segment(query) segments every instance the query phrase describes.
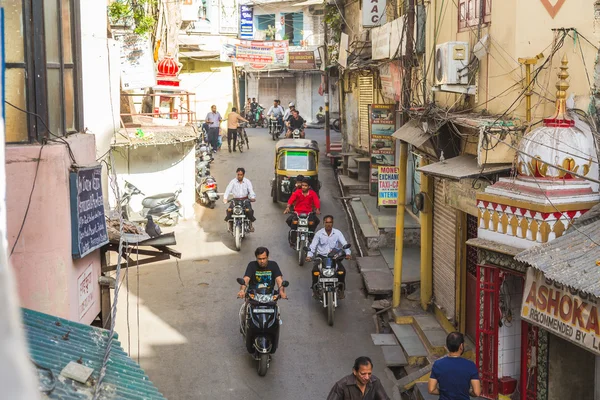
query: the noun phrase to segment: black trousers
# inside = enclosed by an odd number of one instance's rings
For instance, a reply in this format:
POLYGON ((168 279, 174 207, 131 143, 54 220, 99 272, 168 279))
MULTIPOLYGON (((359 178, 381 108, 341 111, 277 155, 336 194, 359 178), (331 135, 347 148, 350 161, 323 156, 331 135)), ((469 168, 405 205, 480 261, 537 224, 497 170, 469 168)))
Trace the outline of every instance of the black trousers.
MULTIPOLYGON (((339 283, 342 283, 344 288, 345 288, 345 286, 346 270, 341 261, 337 261, 338 272, 342 270, 343 274, 338 274, 337 277, 339 279, 339 283)), ((314 273, 319 271, 319 265, 321 261, 318 260, 314 262, 313 268, 311 273, 312 281, 312 287, 314 287, 318 280, 318 276, 314 276, 316 275, 314 273)))
POLYGON ((237 129, 228 129, 227 134, 227 141, 229 150, 230 150, 232 149, 231 144, 232 139, 233 141, 233 151, 236 151, 237 135, 237 129))
MULTIPOLYGON (((254 211, 252 208, 250 200, 246 200, 248 199, 242 201, 242 207, 246 210, 245 214, 250 220, 252 222, 256 221, 256 218, 254 216, 254 211)), ((236 200, 232 200, 229 204, 226 213, 225 221, 229 221, 232 217, 233 213, 233 208, 236 200)))
MULTIPOLYGON (((297 214, 293 213, 288 216, 286 222, 290 229, 290 233, 289 237, 290 245, 295 246, 296 241, 297 230, 296 232, 297 225, 293 225, 293 221, 298 220, 297 214)), ((309 226, 308 228, 310 232, 314 233, 316 229, 320 222, 319 218, 317 217, 315 213, 310 213, 308 218, 309 222, 309 226), (311 226, 310 222, 314 222, 311 226)))

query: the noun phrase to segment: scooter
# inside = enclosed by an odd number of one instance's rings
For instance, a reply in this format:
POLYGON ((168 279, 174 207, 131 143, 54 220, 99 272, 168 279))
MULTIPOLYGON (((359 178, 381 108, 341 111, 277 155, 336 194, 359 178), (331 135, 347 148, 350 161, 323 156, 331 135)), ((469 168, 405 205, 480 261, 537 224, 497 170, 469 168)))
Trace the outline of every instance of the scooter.
MULTIPOLYGON (((280 312, 277 302, 279 298, 279 294, 278 290, 266 288, 260 288, 252 289, 248 288, 246 291, 245 300, 241 307, 239 312, 240 324, 240 331, 244 337, 247 350, 254 358, 258 363, 257 371, 259 376, 265 376, 270 365, 271 355, 275 353, 278 347, 280 326, 282 323, 280 316, 280 312)), ((237 282, 241 285, 245 285, 243 278, 237 278, 237 282)), ((289 287, 289 282, 284 280, 281 287, 289 287)))
POLYGON ((216 201, 220 198, 217 192, 217 183, 215 179, 210 175, 202 176, 197 175, 196 180, 196 190, 200 200, 201 204, 209 208, 214 209, 216 201))
POLYGON ((334 249, 325 257, 317 255, 314 259, 319 261, 318 281, 315 289, 319 295, 319 300, 327 311, 327 315, 328 325, 333 326, 335 309, 338 305, 338 290, 344 290, 343 284, 339 282, 338 276, 344 272, 338 269, 338 264, 345 256, 345 250, 352 246, 348 243, 340 249, 334 249))
POLYGON ((143 209, 138 213, 132 210, 130 206, 131 198, 136 195, 145 195, 139 189, 129 182, 125 181, 125 188, 123 196, 121 200, 121 207, 124 219, 132 222, 141 223, 145 223, 148 215, 151 215, 156 223, 167 226, 173 226, 177 224, 179 219, 181 206, 178 197, 182 190, 179 189, 173 193, 164 193, 146 197, 142 201, 143 209))

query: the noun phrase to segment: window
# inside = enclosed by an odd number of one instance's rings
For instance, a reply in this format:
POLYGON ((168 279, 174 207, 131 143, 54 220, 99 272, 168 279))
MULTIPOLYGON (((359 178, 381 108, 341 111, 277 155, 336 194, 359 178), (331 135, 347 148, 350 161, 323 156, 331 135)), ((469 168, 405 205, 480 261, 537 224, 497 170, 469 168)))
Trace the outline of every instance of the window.
POLYGON ((39 115, 39 118, 22 112, 10 106, 6 106, 6 142, 27 142, 38 141, 49 136, 45 123, 53 134, 60 135, 80 131, 82 123, 79 58, 79 0, 0 0, 0 6, 5 8, 5 41, 11 45, 6 47, 6 100, 17 107, 39 115))
POLYGON ((458 25, 460 30, 479 25, 479 23, 481 8, 483 5, 483 22, 488 24, 491 20, 491 0, 459 0, 459 8, 458 17, 459 21, 458 25))
MULTIPOLYGON (((257 18, 257 29, 260 31, 269 31, 269 26, 274 27, 275 27, 275 14, 268 14, 264 15, 258 15, 257 18)), ((267 34, 266 39, 267 40, 273 40, 275 39, 274 34, 271 30, 271 34, 267 34)))
POLYGON ((303 32, 304 28, 303 21, 303 12, 299 12, 295 13, 283 13, 281 17, 283 25, 281 33, 282 40, 289 40, 289 45, 299 46, 303 38, 303 32))

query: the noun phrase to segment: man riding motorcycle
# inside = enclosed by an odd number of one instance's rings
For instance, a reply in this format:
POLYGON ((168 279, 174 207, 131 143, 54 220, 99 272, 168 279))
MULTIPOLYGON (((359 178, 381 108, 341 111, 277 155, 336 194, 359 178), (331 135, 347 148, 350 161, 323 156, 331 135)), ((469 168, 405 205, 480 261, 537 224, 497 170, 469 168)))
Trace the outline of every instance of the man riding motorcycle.
MULTIPOLYGON (((250 222, 249 226, 250 232, 254 232, 253 223, 256 219, 250 202, 256 201, 256 196, 251 181, 245 177, 245 169, 240 167, 236 171, 236 177, 228 185, 225 191, 222 203, 227 204, 230 193, 233 197, 232 203, 236 200, 243 202, 243 207, 246 211, 245 214, 248 218, 250 222)), ((231 222, 233 210, 233 204, 227 209, 225 221, 230 223, 229 227, 231 230, 231 222)))
POLYGON ((283 118, 284 121, 287 121, 291 115, 293 110, 295 110, 295 104, 294 102, 290 102, 288 106, 289 108, 286 110, 284 115, 283 118))
POLYGON ((289 117, 286 123, 288 130, 285 138, 291 138, 294 130, 300 130, 300 137, 303 138, 305 137, 304 129, 306 126, 306 121, 299 115, 299 111, 294 109, 292 113, 291 117, 289 117))
MULTIPOLYGON (((314 237, 309 249, 307 256, 306 261, 311 262, 314 254, 326 257, 329 252, 334 249, 341 249, 347 242, 342 233, 338 230, 333 228, 333 223, 334 219, 332 215, 328 215, 323 218, 324 223, 324 227, 315 233, 314 237)), ((343 300, 344 296, 346 271, 341 262, 338 262, 338 270, 341 272, 338 276, 339 281, 342 285, 342 289, 339 293, 339 298, 343 300)), ((314 288, 318 281, 318 276, 314 273, 319 271, 319 260, 317 260, 314 265, 311 273, 312 279, 313 296, 318 298, 318 296, 314 288)), ((345 249, 346 259, 351 259, 351 253, 349 249, 345 249)))
POLYGON ((267 117, 273 115, 277 120, 279 125, 283 130, 283 118, 284 112, 283 107, 279 106, 278 100, 274 100, 273 105, 269 109, 267 113, 267 117))
POLYGON ((252 123, 256 123, 256 112, 258 107, 258 103, 256 102, 256 98, 252 98, 252 100, 250 103, 250 116, 249 114, 246 118, 252 122, 252 123))
POLYGON ((309 214, 309 223, 308 230, 313 233, 320 221, 316 215, 320 215, 320 201, 318 195, 311 189, 307 181, 301 181, 301 190, 295 190, 288 201, 288 204, 283 214, 289 213, 292 206, 294 206, 294 212, 287 218, 286 222, 291 230, 291 234, 289 238, 290 242, 290 246, 295 247, 297 231, 293 228, 294 222, 298 220, 298 214, 309 214))

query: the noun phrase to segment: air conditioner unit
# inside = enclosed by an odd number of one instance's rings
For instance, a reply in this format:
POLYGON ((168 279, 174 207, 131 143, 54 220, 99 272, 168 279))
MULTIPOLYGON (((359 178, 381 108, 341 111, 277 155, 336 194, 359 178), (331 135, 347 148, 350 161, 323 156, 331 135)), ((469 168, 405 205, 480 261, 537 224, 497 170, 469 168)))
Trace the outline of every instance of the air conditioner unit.
POLYGON ((468 69, 466 68, 469 62, 469 48, 467 42, 446 42, 436 46, 435 65, 435 79, 436 85, 468 85, 468 69))

